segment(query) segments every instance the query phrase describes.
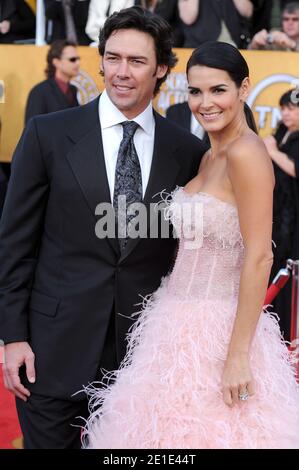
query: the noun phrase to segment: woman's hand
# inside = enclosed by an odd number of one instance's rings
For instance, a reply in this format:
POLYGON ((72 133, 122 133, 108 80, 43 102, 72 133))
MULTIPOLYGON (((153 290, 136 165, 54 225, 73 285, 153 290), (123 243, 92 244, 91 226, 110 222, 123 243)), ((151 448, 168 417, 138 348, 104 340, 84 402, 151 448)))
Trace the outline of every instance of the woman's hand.
POLYGON ((278 150, 277 145, 276 139, 271 135, 268 136, 263 139, 263 140, 268 152, 272 159, 272 153, 278 150))
POLYGON ((254 389, 253 380, 249 364, 248 353, 230 354, 226 361, 222 378, 222 385, 223 399, 226 405, 232 407, 232 406, 247 400, 250 396, 254 395, 254 389))

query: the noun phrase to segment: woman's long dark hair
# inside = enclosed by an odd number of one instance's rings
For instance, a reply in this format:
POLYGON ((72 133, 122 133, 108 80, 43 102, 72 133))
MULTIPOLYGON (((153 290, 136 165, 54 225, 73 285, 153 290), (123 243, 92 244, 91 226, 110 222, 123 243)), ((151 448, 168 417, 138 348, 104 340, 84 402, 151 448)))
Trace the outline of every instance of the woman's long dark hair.
POLYGON ((244 111, 247 124, 251 130, 253 130, 257 135, 258 133, 258 131, 254 116, 252 111, 248 104, 245 101, 244 106, 244 111))
POLYGON ((187 64, 187 75, 191 67, 197 65, 201 65, 226 71, 239 89, 244 79, 249 76, 249 69, 247 63, 237 48, 227 43, 215 41, 207 41, 194 50, 187 64))

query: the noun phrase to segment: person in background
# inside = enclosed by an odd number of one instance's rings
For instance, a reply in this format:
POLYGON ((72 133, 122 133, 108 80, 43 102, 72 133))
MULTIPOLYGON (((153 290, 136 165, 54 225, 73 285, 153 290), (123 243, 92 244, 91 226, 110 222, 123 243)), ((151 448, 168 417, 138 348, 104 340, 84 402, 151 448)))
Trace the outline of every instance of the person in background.
POLYGON ((250 22, 250 36, 251 38, 259 31, 263 29, 267 29, 267 30, 271 29, 271 20, 273 4, 273 0, 252 0, 253 5, 254 7, 252 16, 250 22))
POLYGON ((192 48, 197 47, 204 42, 211 40, 215 40, 227 42, 241 48, 247 48, 249 37, 249 21, 253 13, 253 3, 249 0, 178 0, 178 4, 179 12, 182 23, 182 28, 184 36, 184 42, 183 46, 192 48))
POLYGON ((76 45, 66 40, 56 40, 50 47, 47 56, 47 65, 46 72, 47 79, 37 85, 30 91, 27 102, 25 112, 25 125, 31 117, 40 114, 45 114, 76 106, 78 106, 78 101, 76 96, 77 92, 77 88, 69 82, 79 74, 80 59, 76 45))
POLYGON ((26 41, 35 37, 35 15, 27 3, 23 0, 0 0, 0 44, 11 43, 19 41, 26 41))
POLYGON ((287 4, 286 4, 282 11, 281 21, 282 31, 276 30, 270 31, 263 29, 254 35, 248 47, 249 49, 258 50, 278 50, 299 51, 299 2, 292 2, 287 4))
MULTIPOLYGON (((91 0, 45 0, 45 14, 48 21, 46 39, 49 44, 59 39, 67 39, 80 45, 89 45, 90 41, 89 37, 85 34, 85 29, 88 16, 89 2, 91 0)), ((100 4, 103 0, 99 0, 100 4)))
MULTIPOLYGON (((268 136, 264 138, 265 145, 273 162, 276 181, 274 193, 273 228, 272 238, 275 244, 274 253, 274 261, 270 281, 274 278, 280 268, 285 267, 287 259, 290 258, 295 260, 299 259, 299 94, 298 90, 289 90, 281 96, 279 103, 280 104, 282 120, 273 136, 268 136)), ((290 341, 291 297, 291 282, 288 282, 273 302, 274 309, 278 314, 280 318, 280 326, 285 339, 290 341)))
POLYGON ((190 132, 196 136, 201 139, 204 137, 205 133, 204 129, 196 119, 193 114, 192 114, 187 102, 183 102, 181 103, 177 103, 172 105, 167 108, 166 113, 166 118, 174 122, 178 125, 186 129, 190 132))
POLYGON ((174 47, 181 47, 184 41, 183 38, 183 34, 179 18, 178 7, 178 0, 135 0, 135 5, 139 5, 163 17, 170 25, 172 29, 174 38, 174 47))
POLYGON ((100 30, 103 26, 106 20, 113 12, 122 10, 122 9, 130 7, 134 5, 134 0, 91 0, 90 2, 87 22, 85 30, 88 36, 94 43, 98 43, 99 33, 100 30))

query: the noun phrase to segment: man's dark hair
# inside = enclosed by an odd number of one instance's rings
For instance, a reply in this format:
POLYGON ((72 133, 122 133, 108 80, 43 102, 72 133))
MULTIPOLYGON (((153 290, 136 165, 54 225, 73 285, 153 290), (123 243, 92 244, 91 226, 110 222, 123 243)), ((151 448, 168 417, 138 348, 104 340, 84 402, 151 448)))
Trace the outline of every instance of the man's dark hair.
POLYGON ((77 47, 76 43, 65 39, 60 39, 62 40, 57 40, 52 43, 48 51, 47 58, 47 68, 45 69, 45 73, 48 79, 54 77, 55 75, 56 68, 53 64, 53 59, 56 58, 60 59, 62 55, 63 51, 65 47, 70 46, 77 47))
POLYGON ((299 2, 289 2, 284 6, 282 10, 282 14, 285 13, 293 14, 294 13, 299 10, 299 2))
POLYGON ((284 93, 280 98, 279 103, 280 107, 284 107, 285 106, 287 107, 291 105, 295 106, 299 106, 299 98, 298 100, 299 94, 298 89, 291 89, 284 93))
POLYGON ((124 29, 134 29, 149 34, 153 38, 155 45, 157 65, 166 65, 168 68, 167 72, 165 76, 157 80, 154 92, 155 96, 157 94, 162 83, 166 80, 167 76, 178 60, 172 50, 173 42, 172 31, 170 25, 161 17, 139 6, 135 6, 113 13, 106 21, 100 32, 99 39, 99 52, 102 57, 104 55, 106 43, 109 37, 116 31, 124 29))

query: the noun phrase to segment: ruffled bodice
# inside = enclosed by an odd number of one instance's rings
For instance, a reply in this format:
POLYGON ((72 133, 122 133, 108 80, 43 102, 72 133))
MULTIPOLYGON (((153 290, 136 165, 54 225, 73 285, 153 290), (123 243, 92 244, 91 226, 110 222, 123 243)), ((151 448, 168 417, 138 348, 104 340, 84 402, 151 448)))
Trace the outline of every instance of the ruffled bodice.
POLYGON ((180 240, 178 253, 174 269, 169 278, 168 288, 176 300, 203 300, 203 291, 205 299, 223 299, 231 300, 238 295, 240 275, 244 252, 244 248, 239 225, 238 212, 236 206, 221 200, 209 194, 201 192, 190 194, 180 187, 173 192, 166 211, 166 217, 172 221, 176 234, 180 240))

